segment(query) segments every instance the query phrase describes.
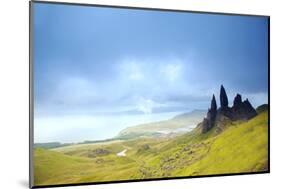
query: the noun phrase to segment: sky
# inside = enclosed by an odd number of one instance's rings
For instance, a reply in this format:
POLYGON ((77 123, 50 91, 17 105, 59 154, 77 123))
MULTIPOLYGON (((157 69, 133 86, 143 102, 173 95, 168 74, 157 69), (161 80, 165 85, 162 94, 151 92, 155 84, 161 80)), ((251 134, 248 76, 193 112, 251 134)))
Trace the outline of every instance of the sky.
POLYGON ((49 142, 53 141, 68 142, 111 138, 124 128, 132 125, 170 118, 179 113, 187 112, 196 109, 207 109, 210 105, 211 94, 218 96, 220 85, 224 84, 231 106, 236 93, 240 93, 243 99, 248 98, 254 107, 267 102, 268 94, 268 44, 267 17, 237 16, 143 10, 75 6, 52 4, 34 3, 34 23, 33 27, 34 37, 34 58, 35 142, 49 142))

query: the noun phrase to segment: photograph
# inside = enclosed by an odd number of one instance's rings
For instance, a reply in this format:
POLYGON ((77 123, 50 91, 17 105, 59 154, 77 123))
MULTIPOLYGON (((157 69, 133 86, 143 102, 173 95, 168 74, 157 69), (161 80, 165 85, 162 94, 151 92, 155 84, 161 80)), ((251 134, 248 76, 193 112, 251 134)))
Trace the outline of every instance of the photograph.
POLYGON ((31 138, 31 181, 33 187, 81 184, 91 184, 170 179, 242 174, 269 173, 269 16, 263 16, 168 10, 155 9, 57 3, 36 2, 31 2, 30 30, 32 103, 31 138))

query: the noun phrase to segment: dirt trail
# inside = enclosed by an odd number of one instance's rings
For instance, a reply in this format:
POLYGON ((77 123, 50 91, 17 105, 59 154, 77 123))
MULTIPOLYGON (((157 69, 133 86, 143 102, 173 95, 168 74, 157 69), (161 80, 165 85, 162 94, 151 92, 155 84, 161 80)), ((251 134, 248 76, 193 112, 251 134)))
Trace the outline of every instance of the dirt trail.
POLYGON ((122 157, 126 156, 127 149, 124 149, 124 150, 116 154, 117 156, 122 157))

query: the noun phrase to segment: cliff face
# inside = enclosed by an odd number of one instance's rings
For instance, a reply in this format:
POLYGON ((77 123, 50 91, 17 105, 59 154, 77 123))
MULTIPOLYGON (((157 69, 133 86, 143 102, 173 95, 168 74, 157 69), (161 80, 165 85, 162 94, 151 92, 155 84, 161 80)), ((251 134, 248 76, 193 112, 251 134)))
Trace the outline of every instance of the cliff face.
POLYGON ((211 103, 211 107, 212 108, 208 109, 207 116, 207 118, 204 118, 203 123, 204 127, 203 125, 202 132, 206 133, 204 132, 207 132, 209 130, 214 126, 217 112, 217 106, 215 96, 213 95, 211 103))
POLYGON ((242 96, 239 94, 236 95, 233 102, 233 106, 231 107, 228 106, 228 98, 225 90, 223 86, 221 86, 220 93, 220 108, 217 109, 216 100, 214 94, 211 102, 211 106, 208 110, 206 118, 205 117, 203 121, 201 124, 201 132, 204 133, 208 132, 211 129, 216 125, 217 125, 219 129, 222 129, 226 122, 231 121, 244 120, 248 120, 256 116, 257 114, 256 110, 254 109, 248 99, 242 102, 242 96))

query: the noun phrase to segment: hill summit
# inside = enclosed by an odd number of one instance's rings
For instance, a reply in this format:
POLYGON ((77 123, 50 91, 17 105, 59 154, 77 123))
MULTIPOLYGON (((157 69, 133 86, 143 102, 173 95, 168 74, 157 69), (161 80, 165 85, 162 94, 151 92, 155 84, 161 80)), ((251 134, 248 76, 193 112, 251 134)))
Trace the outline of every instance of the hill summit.
POLYGON ((211 106, 208 110, 207 115, 199 125, 198 125, 201 129, 201 133, 205 133, 207 132, 215 126, 218 126, 218 129, 222 129, 226 122, 231 121, 244 120, 248 120, 256 116, 257 114, 256 110, 254 109, 248 99, 244 101, 242 101, 242 96, 239 94, 236 95, 233 102, 233 106, 229 108, 227 94, 223 86, 224 85, 221 85, 220 92, 220 106, 217 110, 217 105, 215 95, 213 95, 211 102, 211 106))

